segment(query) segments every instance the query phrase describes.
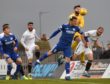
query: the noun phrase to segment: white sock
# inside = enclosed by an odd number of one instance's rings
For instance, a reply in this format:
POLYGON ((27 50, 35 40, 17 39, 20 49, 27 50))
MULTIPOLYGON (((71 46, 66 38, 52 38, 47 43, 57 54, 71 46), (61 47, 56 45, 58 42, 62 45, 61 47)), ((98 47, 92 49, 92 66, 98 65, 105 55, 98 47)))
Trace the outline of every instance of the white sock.
POLYGON ((11 75, 14 75, 16 71, 17 67, 17 66, 13 61, 12 66, 11 75))
POLYGON ((66 76, 70 76, 70 74, 66 74, 66 76))

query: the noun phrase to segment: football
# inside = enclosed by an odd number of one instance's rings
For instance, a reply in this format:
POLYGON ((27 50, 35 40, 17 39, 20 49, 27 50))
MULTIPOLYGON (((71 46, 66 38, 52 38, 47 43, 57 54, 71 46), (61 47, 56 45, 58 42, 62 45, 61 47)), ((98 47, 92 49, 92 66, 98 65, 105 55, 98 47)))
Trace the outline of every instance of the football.
POLYGON ((86 8, 81 8, 80 11, 81 16, 82 15, 86 15, 88 11, 87 10, 86 8))

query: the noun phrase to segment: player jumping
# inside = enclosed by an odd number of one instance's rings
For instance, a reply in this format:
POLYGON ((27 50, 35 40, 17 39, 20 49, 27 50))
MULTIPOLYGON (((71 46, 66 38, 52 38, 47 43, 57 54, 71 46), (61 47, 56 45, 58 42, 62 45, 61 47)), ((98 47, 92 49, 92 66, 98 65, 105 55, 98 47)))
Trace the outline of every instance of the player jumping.
POLYGON ((43 61, 45 59, 49 56, 50 56, 60 51, 63 51, 63 55, 64 53, 66 63, 65 64, 66 75, 65 78, 66 80, 70 80, 71 79, 70 76, 70 64, 71 50, 71 45, 73 38, 73 37, 76 31, 77 32, 78 32, 82 34, 82 38, 83 36, 83 31, 82 33, 77 25, 76 27, 77 23, 77 18, 76 17, 72 17, 69 21, 69 23, 68 24, 64 24, 60 27, 57 29, 59 30, 57 30, 51 35, 49 39, 51 39, 55 36, 60 32, 62 32, 62 34, 60 38, 58 43, 49 51, 42 56, 37 60, 36 61, 36 65, 43 61))
POLYGON ((98 48, 103 48, 101 44, 99 43, 99 39, 102 34, 103 34, 104 30, 104 28, 102 27, 98 27, 98 29, 96 30, 92 30, 85 32, 85 36, 89 39, 88 48, 85 49, 85 56, 86 54, 88 58, 88 62, 87 62, 85 71, 83 75, 83 76, 90 77, 90 74, 88 73, 92 64, 93 58, 93 54, 92 50, 93 46, 100 47, 98 48))
POLYGON ((74 57, 75 56, 80 56, 81 53, 84 52, 88 59, 88 61, 86 65, 85 72, 84 70, 83 76, 90 77, 90 74, 88 73, 92 64, 93 58, 93 51, 92 50, 93 46, 97 47, 102 48, 102 46, 99 42, 99 39, 102 34, 103 34, 104 30, 104 28, 102 27, 100 27, 96 30, 92 30, 85 32, 85 36, 87 44, 86 48, 83 43, 82 44, 81 40, 76 48, 75 53, 74 54, 76 55, 73 55, 73 57, 74 59, 77 57, 74 57))

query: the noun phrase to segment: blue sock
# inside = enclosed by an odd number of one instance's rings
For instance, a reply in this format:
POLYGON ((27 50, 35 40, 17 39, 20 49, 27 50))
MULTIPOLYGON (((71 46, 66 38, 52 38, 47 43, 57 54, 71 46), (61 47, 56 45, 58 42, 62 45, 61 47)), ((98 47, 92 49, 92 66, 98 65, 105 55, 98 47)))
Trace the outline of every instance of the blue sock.
POLYGON ((66 62, 65 65, 66 74, 69 74, 70 72, 70 62, 66 62))
POLYGON ((7 69, 7 75, 11 75, 10 74, 12 68, 11 64, 8 64, 7 67, 8 71, 7 69))
POLYGON ((46 53, 41 57, 39 59, 40 62, 47 58, 48 56, 48 54, 46 53))

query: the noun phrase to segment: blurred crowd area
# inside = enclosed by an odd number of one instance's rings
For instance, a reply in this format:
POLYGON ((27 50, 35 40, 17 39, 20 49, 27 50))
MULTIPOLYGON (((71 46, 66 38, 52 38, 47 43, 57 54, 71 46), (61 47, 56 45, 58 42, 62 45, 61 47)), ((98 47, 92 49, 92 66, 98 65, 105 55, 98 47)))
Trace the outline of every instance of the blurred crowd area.
POLYGON ((94 59, 110 59, 110 43, 108 43, 107 46, 107 48, 93 48, 94 55, 94 59))

